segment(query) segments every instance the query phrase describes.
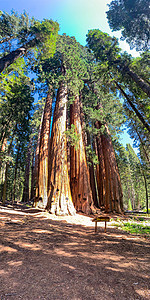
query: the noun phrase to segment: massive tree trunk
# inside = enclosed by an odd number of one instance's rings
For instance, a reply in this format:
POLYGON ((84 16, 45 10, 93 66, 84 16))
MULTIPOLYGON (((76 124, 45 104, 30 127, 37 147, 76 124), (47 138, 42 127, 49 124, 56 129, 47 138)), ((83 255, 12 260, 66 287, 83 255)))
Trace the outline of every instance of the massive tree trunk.
POLYGON ((48 93, 45 105, 43 117, 42 124, 40 132, 39 152, 39 155, 37 152, 36 154, 38 157, 38 167, 37 174, 38 178, 37 183, 37 188, 36 195, 40 201, 38 205, 39 206, 45 208, 47 204, 48 198, 47 199, 48 183, 48 150, 49 146, 50 130, 51 119, 52 107, 52 97, 49 91, 48 93))
MULTIPOLYGON (((96 167, 94 167, 94 165, 93 161, 89 158, 89 170, 90 178, 90 182, 92 193, 93 200, 94 204, 98 209, 99 207, 99 202, 97 190, 96 173, 96 167)), ((87 132, 87 145, 91 147, 91 139, 90 134, 91 133, 87 132)), ((94 142, 93 140, 92 146, 95 151, 95 147, 94 142)))
POLYGON ((74 101, 70 108, 70 124, 75 126, 75 130, 76 134, 80 136, 77 147, 73 146, 72 145, 70 151, 71 156, 70 163, 70 178, 71 188, 73 200, 74 205, 77 211, 81 211, 86 213, 88 214, 92 212, 92 208, 93 203, 92 194, 90 183, 89 171, 87 166, 85 150, 83 140, 81 123, 80 114, 80 107, 79 98, 80 97, 76 96, 74 101))
POLYGON ((34 204, 36 207, 38 196, 39 198, 39 186, 38 182, 39 174, 39 152, 40 144, 40 140, 42 125, 43 122, 44 110, 41 117, 40 128, 39 126, 38 136, 36 148, 35 155, 35 159, 34 172, 34 176, 35 192, 34 204))
MULTIPOLYGON (((99 164, 96 165, 96 171, 97 185, 99 200, 99 206, 100 208, 104 208, 105 206, 105 199, 106 187, 105 183, 106 177, 106 173, 104 159, 102 148, 101 137, 97 135, 95 143, 94 148, 98 157, 99 164)), ((99 129, 98 123, 97 125, 98 129, 99 129)))
POLYGON ((70 214, 71 215, 75 214, 75 209, 73 205, 71 194, 69 178, 68 173, 67 156, 67 152, 66 133, 65 135, 66 127, 66 112, 67 94, 67 90, 66 86, 61 82, 57 94, 56 104, 54 114, 52 130, 51 139, 49 150, 49 177, 48 198, 47 209, 49 209, 51 213, 54 213, 58 215, 66 215, 70 214))
MULTIPOLYGON (((105 126, 105 132, 104 134, 100 134, 97 138, 97 148, 99 160, 98 172, 97 175, 99 176, 98 187, 100 201, 100 205, 104 205, 106 211, 114 211, 119 212, 123 211, 123 201, 122 199, 123 197, 121 184, 120 177, 113 147, 108 129, 106 125, 105 126)), ((100 129, 102 125, 98 120, 96 123, 96 129, 100 129)))

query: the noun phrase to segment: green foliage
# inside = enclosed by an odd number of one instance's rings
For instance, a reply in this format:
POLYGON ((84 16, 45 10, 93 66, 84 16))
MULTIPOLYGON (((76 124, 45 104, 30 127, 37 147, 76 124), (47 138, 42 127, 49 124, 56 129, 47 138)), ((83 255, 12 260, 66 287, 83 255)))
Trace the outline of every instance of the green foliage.
POLYGON ((28 15, 25 13, 24 13, 20 15, 17 12, 13 11, 12 11, 10 15, 8 13, 2 12, 1 11, 0 18, 0 44, 2 44, 1 51, 9 51, 13 50, 13 44, 14 40, 18 40, 18 39, 22 38, 22 32, 26 33, 29 31, 30 25, 34 22, 33 18, 30 22, 28 15))
MULTIPOLYGON (((126 148, 126 149, 122 146, 121 145, 117 147, 118 153, 116 152, 117 159, 122 186, 123 190, 124 200, 124 205, 125 209, 131 210, 134 209, 139 209, 137 210, 143 209, 146 205, 146 195, 145 184, 143 174, 143 172, 147 172, 143 169, 144 167, 141 163, 138 157, 131 146, 131 145, 128 144, 126 148)), ((147 179, 147 186, 148 184, 148 177, 147 179)))
POLYGON ((150 11, 149 0, 142 0, 144 1, 138 0, 113 0, 109 5, 109 11, 107 12, 107 16, 110 28, 114 31, 122 30, 121 31, 123 40, 126 39, 127 43, 129 43, 130 47, 132 48, 136 47, 136 50, 146 50, 149 48, 150 44, 150 39, 149 35, 150 27, 149 19, 150 11))
POLYGON ((128 210, 131 211, 132 211, 132 206, 130 198, 128 201, 128 210))
POLYGON ((95 30, 89 30, 87 36, 87 43, 89 48, 93 51, 95 56, 97 60, 104 63, 105 62, 107 63, 112 62, 117 59, 120 51, 121 50, 118 45, 118 41, 114 36, 113 38, 108 35, 108 34, 103 32, 98 29, 93 29, 95 30))
POLYGON ((76 95, 83 86, 83 81, 86 71, 85 64, 81 56, 83 47, 76 41, 74 37, 69 37, 64 34, 58 37, 56 45, 56 51, 53 57, 54 58, 42 59, 42 57, 40 63, 37 59, 37 65, 34 66, 34 70, 38 75, 38 80, 41 82, 45 82, 54 89, 58 88, 59 82, 64 80, 67 84, 68 88, 68 94, 70 99, 73 99, 73 96, 76 95))
POLYGON ((64 132, 65 133, 68 140, 71 146, 74 146, 76 150, 77 150, 79 146, 80 134, 77 134, 76 130, 75 129, 75 125, 71 124, 71 128, 64 132))
MULTIPOLYGON (((87 41, 89 48, 93 51, 98 63, 97 66, 97 71, 95 67, 95 75, 99 76, 104 86, 107 86, 107 91, 112 93, 118 95, 118 90, 123 103, 125 116, 126 116, 128 126, 130 123, 130 133, 132 137, 136 136, 135 137, 138 144, 141 144, 141 140, 138 136, 139 127, 145 142, 146 148, 149 148, 149 132, 148 134, 149 118, 150 112, 149 99, 146 94, 130 76, 125 71, 126 67, 131 69, 134 73, 134 74, 138 75, 142 82, 149 83, 149 52, 142 53, 140 57, 135 59, 130 56, 126 53, 121 53, 120 49, 118 48, 117 41, 113 38, 97 29, 98 30, 90 30, 87 36, 87 41), (126 94, 128 98, 122 96, 119 87, 115 84, 119 84, 120 86, 126 94), (147 129, 141 120, 140 115, 147 124, 147 129), (136 109, 136 112, 131 105, 128 100, 129 99, 136 109), (135 129, 137 133, 135 135, 135 129)), ((149 149, 146 149, 147 153, 149 153, 149 149)))
POLYGON ((138 222, 132 222, 134 223, 128 222, 121 222, 118 224, 115 223, 114 225, 121 228, 123 230, 128 232, 132 234, 143 235, 149 236, 150 234, 150 226, 145 223, 147 222, 136 223, 138 222))
POLYGON ((40 46, 40 56, 42 60, 45 59, 47 59, 54 55, 56 48, 56 43, 59 27, 58 23, 55 22, 51 20, 44 19, 42 22, 36 21, 35 22, 33 26, 30 28, 31 32, 30 33, 33 38, 35 35, 36 46, 40 46))
MULTIPOLYGON (((0 17, 0 55, 8 60, 8 65, 13 63, 9 59, 13 50, 20 46, 27 50, 25 54, 29 59, 31 65, 31 61, 35 59, 35 55, 44 59, 52 57, 55 52, 56 46, 56 41, 58 33, 59 27, 58 23, 51 20, 45 19, 42 21, 35 20, 34 18, 30 19, 26 13, 20 15, 13 11, 10 15, 6 13, 2 13, 0 17), (5 57, 8 53, 9 57, 5 57)), ((2 57, 1 62, 3 63, 2 57)), ((16 56, 14 60, 18 57, 16 56)), ((3 67, 0 68, 3 70, 3 67)), ((6 68, 4 65, 4 69, 6 68)))
POLYGON ((87 145, 89 146, 86 146, 86 153, 87 161, 89 166, 93 163, 95 165, 99 164, 98 156, 97 156, 95 151, 92 149, 91 145, 87 145))

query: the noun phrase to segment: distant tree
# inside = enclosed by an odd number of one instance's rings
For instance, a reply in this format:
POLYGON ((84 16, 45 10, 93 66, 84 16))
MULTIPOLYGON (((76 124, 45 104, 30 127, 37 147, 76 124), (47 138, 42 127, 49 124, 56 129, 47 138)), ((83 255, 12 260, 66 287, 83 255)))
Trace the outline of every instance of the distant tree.
POLYGON ((114 31, 122 30, 121 31, 122 35, 122 39, 125 39, 132 49, 133 48, 135 47, 137 51, 142 50, 148 50, 150 46, 150 5, 149 0, 113 0, 109 5, 109 11, 107 11, 107 16, 110 28, 114 31))
POLYGON ((32 104, 34 100, 32 92, 33 92, 33 86, 30 78, 25 75, 26 67, 25 69, 24 59, 20 58, 13 66, 9 75, 6 71, 1 77, 0 90, 1 88, 0 97, 0 107, 1 111, 0 122, 0 154, 1 158, 0 171, 0 178, 1 192, 4 203, 8 195, 12 198, 13 202, 15 201, 16 185, 21 186, 19 180, 23 179, 22 174, 22 170, 24 166, 24 157, 26 153, 25 145, 27 145, 29 140, 30 129, 30 125, 29 123, 31 115, 32 104))

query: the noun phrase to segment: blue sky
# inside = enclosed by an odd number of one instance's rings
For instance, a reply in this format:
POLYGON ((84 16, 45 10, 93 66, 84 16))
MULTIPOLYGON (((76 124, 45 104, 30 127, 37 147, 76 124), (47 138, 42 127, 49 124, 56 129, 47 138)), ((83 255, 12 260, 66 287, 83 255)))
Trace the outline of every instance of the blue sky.
MULTIPOLYGON (((121 34, 117 32, 112 33, 107 22, 106 13, 108 9, 108 5, 112 0, 0 0, 0 9, 9 13, 13 9, 21 14, 25 10, 31 18, 33 16, 38 19, 41 20, 45 18, 50 18, 56 21, 60 24, 60 33, 65 33, 76 38, 82 45, 86 45, 86 35, 89 29, 99 29, 109 34, 114 35, 119 38, 121 34)), ((125 42, 121 41, 120 43, 120 47, 136 56, 136 53, 133 49, 131 52, 129 46, 125 42)))
MULTIPOLYGON (((60 24, 60 34, 65 33, 71 36, 75 36, 76 40, 83 45, 87 44, 86 43, 86 35, 90 29, 99 29, 111 35, 114 35, 119 38, 121 33, 115 32, 112 33, 107 22, 106 13, 108 9, 108 5, 112 0, 0 0, 0 10, 10 13, 12 9, 18 12, 18 13, 22 13, 24 10, 28 13, 30 17, 34 16, 35 18, 40 20, 45 19, 52 19, 60 24)), ((129 46, 124 42, 120 40, 120 47, 130 53, 134 56, 138 55, 133 49, 131 52, 129 46)), ((132 145, 132 140, 130 139, 128 134, 125 131, 122 137, 122 142, 125 146, 126 143, 131 143, 132 145)))

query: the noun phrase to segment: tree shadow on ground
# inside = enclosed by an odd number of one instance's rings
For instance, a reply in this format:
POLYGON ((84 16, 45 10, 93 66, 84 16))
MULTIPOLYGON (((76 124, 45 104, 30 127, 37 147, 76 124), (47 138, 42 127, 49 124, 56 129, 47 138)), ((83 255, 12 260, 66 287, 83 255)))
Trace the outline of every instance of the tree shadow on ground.
POLYGON ((1 215, 1 244, 0 267, 1 278, 0 291, 1 299, 58 299, 80 300, 89 299, 117 299, 150 299, 149 272, 149 241, 143 240, 113 228, 108 228, 105 234, 103 228, 99 228, 97 234, 94 233, 94 227, 88 227, 80 225, 70 224, 62 220, 56 220, 48 219, 39 215, 35 214, 34 217, 26 213, 22 215, 19 211, 17 214, 2 210, 1 215))

